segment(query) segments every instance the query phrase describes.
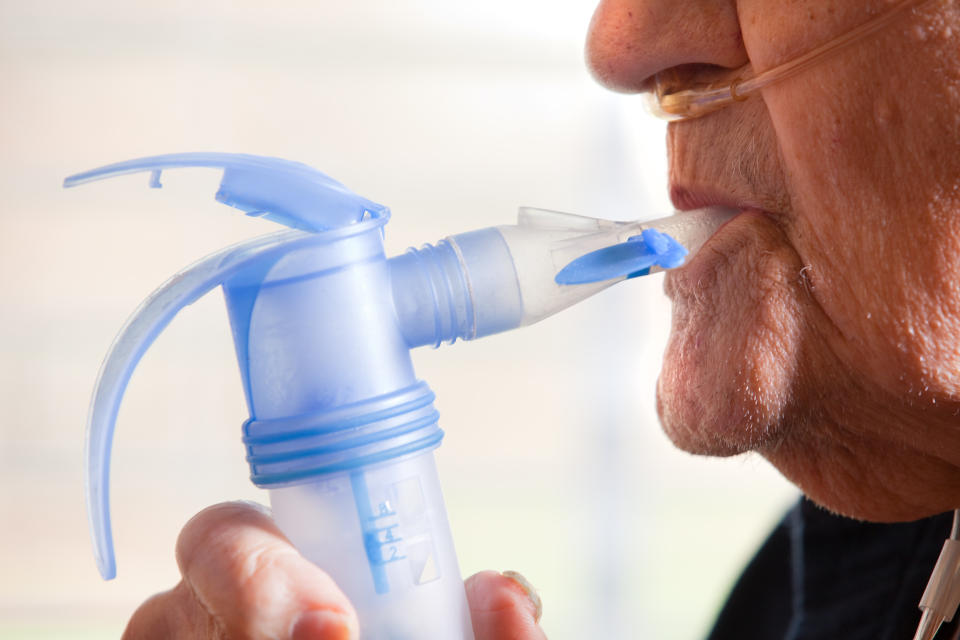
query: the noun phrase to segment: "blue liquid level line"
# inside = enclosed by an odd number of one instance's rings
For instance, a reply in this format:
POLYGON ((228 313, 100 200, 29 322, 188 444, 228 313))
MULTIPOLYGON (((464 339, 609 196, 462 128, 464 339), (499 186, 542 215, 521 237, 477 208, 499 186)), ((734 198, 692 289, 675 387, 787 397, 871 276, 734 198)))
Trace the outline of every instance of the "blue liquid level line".
POLYGON ((385 567, 382 560, 382 548, 379 540, 377 528, 370 526, 376 519, 372 509, 365 474, 361 471, 353 471, 350 476, 354 499, 361 526, 365 548, 374 583, 376 593, 381 594, 388 593, 390 589, 385 567))

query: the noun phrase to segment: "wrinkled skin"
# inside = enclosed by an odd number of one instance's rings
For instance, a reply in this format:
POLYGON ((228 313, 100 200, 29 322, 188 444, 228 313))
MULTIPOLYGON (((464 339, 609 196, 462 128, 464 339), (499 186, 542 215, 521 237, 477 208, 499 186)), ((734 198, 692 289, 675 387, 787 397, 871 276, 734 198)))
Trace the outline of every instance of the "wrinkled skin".
MULTIPOLYGON (((933 0, 837 58, 763 90, 760 95, 700 119, 670 124, 668 135, 671 196, 679 209, 715 204, 743 209, 685 266, 668 274, 664 285, 673 302, 673 326, 658 385, 658 407, 665 430, 677 445, 696 454, 724 455, 758 450, 815 501, 841 514, 879 521, 909 520, 960 507, 960 114, 960 4, 950 0, 933 0)), ((653 74, 669 68, 698 79, 714 79, 748 62, 759 72, 792 58, 852 28, 891 4, 886 0, 603 0, 596 11, 588 40, 588 62, 597 79, 618 91, 637 92, 649 87, 653 74)))

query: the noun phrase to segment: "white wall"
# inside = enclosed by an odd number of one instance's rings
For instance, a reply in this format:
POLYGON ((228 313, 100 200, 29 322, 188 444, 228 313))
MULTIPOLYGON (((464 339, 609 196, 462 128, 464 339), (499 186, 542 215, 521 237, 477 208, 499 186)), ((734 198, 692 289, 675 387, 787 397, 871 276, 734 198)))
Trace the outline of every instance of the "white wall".
MULTIPOLYGON (((178 529, 199 508, 219 500, 263 497, 248 481, 238 429, 246 415, 221 301, 215 294, 183 312, 140 364, 119 417, 112 497, 120 577, 101 583, 91 559, 83 509, 81 463, 86 406, 99 362, 125 317, 150 290, 180 267, 231 242, 273 229, 212 201, 219 176, 209 171, 168 173, 163 191, 147 190, 144 175, 63 191, 63 176, 109 162, 163 152, 214 150, 276 155, 309 163, 394 211, 387 238, 390 253, 454 232, 511 221, 521 203, 614 218, 647 217, 666 210, 663 127, 644 113, 637 99, 610 95, 593 85, 583 69, 581 45, 591 3, 536 0, 315 0, 168 2, 88 0, 0 1, 0 404, 6 416, 0 431, 0 637, 116 637, 137 602, 177 581, 172 549, 178 529)), ((737 570, 795 494, 777 474, 756 457, 711 462, 674 451, 655 423, 653 387, 670 316, 657 277, 630 281, 539 326, 479 342, 416 353, 417 372, 435 389, 447 439, 437 454, 463 571, 518 568, 540 587, 545 601, 544 625, 551 638, 701 637, 737 570)))

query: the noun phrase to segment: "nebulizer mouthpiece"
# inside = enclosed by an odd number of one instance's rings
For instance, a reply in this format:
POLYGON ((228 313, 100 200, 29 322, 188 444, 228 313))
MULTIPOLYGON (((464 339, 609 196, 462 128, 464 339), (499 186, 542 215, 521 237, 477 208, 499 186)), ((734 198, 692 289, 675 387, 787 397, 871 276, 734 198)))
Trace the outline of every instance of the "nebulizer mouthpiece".
POLYGON ((98 568, 106 579, 116 576, 109 510, 109 461, 115 422, 125 388, 140 358, 179 310, 218 286, 223 288, 250 419, 243 424, 243 438, 254 484, 269 490, 274 519, 299 550, 335 578, 358 610, 363 638, 472 639, 471 622, 432 453, 443 437, 430 388, 415 376, 409 352, 413 347, 473 339, 536 322, 621 280, 682 264, 685 255, 732 215, 726 210, 701 210, 649 223, 624 223, 533 209, 522 209, 517 223, 459 234, 387 260, 383 250, 383 229, 389 218, 389 209, 354 194, 340 183, 305 165, 269 158, 231 154, 176 154, 122 162, 68 178, 64 186, 145 170, 156 188, 162 170, 181 167, 210 167, 224 170, 217 200, 291 228, 224 249, 181 271, 152 293, 131 316, 110 348, 97 381, 88 417, 85 467, 87 505, 98 568))

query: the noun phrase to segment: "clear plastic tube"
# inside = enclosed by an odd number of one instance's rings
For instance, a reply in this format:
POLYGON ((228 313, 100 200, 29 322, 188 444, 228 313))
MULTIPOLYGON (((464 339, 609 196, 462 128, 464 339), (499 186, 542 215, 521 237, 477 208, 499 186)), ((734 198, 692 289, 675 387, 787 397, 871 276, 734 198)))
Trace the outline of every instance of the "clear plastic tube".
POLYGON ((654 90, 646 94, 648 109, 656 116, 663 119, 673 121, 697 118, 719 110, 736 102, 742 101, 764 88, 798 74, 807 69, 819 64, 890 25, 905 11, 921 5, 930 0, 901 0, 889 9, 849 31, 795 58, 757 74, 753 72, 752 65, 748 64, 730 73, 730 80, 694 86, 690 86, 677 81, 677 75, 670 70, 657 74, 654 79, 654 90))

